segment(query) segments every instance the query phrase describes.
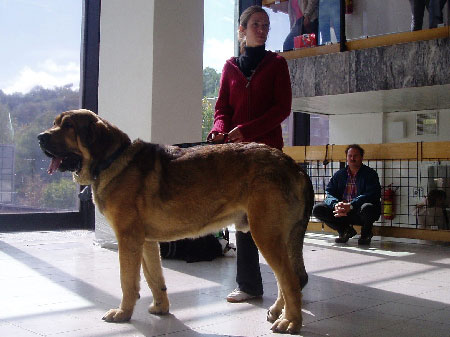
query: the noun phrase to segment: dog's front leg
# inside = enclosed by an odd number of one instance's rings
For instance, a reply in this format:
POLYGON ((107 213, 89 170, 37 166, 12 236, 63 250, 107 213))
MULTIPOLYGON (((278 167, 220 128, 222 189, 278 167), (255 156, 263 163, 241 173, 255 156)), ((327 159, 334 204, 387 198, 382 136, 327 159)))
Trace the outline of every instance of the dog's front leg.
POLYGON ((165 314, 169 312, 169 300, 167 295, 167 291, 161 265, 160 251, 158 242, 151 242, 147 241, 144 243, 143 260, 143 267, 144 275, 151 290, 153 295, 153 302, 148 309, 151 314, 165 314))
POLYGON ((122 299, 119 308, 109 310, 102 319, 108 322, 122 322, 130 320, 136 302, 139 297, 139 291, 140 271, 143 247, 143 240, 140 238, 136 238, 136 236, 124 234, 124 235, 119 236, 118 240, 121 284, 122 290, 122 299))

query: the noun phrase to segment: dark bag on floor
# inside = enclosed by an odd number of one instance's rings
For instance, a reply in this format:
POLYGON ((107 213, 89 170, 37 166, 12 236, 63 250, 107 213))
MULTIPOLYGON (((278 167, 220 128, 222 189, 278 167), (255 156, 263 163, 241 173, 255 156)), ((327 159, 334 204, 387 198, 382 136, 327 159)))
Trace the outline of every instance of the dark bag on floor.
POLYGON ((161 242, 160 247, 161 257, 164 258, 180 259, 189 263, 203 261, 211 261, 216 258, 223 255, 222 247, 217 237, 211 234, 206 236, 194 239, 185 239, 169 242, 161 242))

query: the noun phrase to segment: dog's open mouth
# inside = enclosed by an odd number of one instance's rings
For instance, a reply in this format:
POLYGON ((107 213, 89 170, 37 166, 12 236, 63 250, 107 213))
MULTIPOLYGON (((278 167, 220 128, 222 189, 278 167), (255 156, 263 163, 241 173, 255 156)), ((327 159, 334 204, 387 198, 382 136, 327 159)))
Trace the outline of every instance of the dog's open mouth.
POLYGON ((52 153, 45 149, 44 152, 47 156, 51 158, 51 161, 49 166, 47 172, 51 175, 58 170, 62 172, 67 171, 78 173, 82 167, 82 159, 79 155, 72 153, 61 155, 56 155, 52 153))

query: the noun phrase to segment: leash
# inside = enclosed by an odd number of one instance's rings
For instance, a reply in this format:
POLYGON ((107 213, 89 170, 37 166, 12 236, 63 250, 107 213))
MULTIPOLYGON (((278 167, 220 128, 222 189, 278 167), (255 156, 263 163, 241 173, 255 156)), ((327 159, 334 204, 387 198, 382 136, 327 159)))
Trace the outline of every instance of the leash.
POLYGON ((185 143, 173 144, 173 146, 176 146, 180 148, 187 148, 197 146, 201 146, 214 145, 227 143, 231 142, 229 140, 228 133, 225 133, 223 143, 215 143, 211 140, 209 140, 202 142, 185 143))

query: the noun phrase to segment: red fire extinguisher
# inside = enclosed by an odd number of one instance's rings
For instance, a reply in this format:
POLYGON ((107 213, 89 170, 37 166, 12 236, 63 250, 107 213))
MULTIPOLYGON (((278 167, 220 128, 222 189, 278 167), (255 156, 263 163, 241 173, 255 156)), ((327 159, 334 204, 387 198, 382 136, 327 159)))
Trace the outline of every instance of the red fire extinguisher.
POLYGON ((383 197, 383 215, 385 219, 392 220, 395 216, 395 206, 394 202, 395 196, 395 192, 393 188, 392 190, 392 184, 391 184, 386 188, 385 189, 383 197))
POLYGON ((353 12, 353 0, 345 0, 345 14, 352 14, 353 12))

